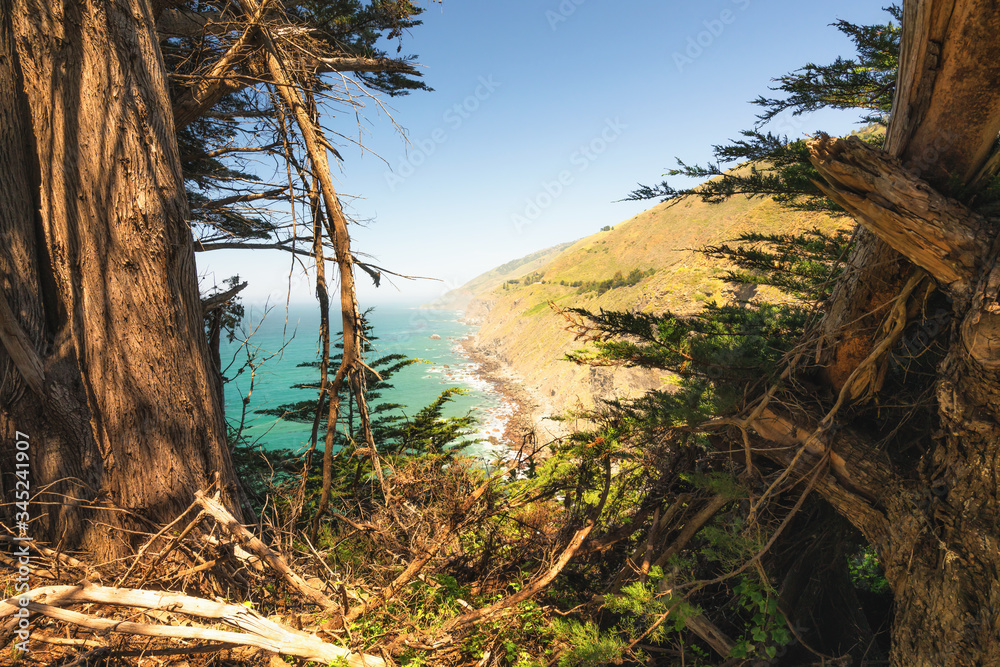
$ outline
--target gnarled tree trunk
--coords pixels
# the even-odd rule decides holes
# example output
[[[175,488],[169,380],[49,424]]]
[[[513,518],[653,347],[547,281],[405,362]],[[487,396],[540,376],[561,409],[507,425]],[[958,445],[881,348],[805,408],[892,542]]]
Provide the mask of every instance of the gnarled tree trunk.
[[[234,498],[236,482],[226,446],[223,408],[215,385],[204,331],[185,196],[163,66],[149,0],[0,0],[0,175],[0,277],[4,307],[0,313],[0,434],[6,503],[12,501],[12,453],[16,432],[27,435],[31,451],[32,535],[108,558],[121,552],[130,538],[122,528],[144,527],[137,517],[158,521],[173,518],[218,471],[228,498]]]
[[[865,226],[850,266],[835,294],[823,328],[828,381],[834,394],[855,400],[879,391],[891,344],[879,350],[878,322],[907,311],[905,299],[895,300],[903,289],[913,290],[924,271],[949,298],[953,316],[948,351],[937,370],[936,395],[938,426],[933,445],[917,461],[876,447],[862,425],[854,425],[836,413],[824,419],[805,418],[775,409],[762,410],[753,427],[768,441],[805,450],[800,463],[826,456],[830,467],[815,487],[836,509],[858,527],[877,549],[896,603],[892,662],[900,667],[950,667],[1000,664],[1000,265],[1000,220],[981,217],[948,195],[968,196],[997,173],[996,140],[1000,127],[1000,8],[983,0],[909,0],[905,3],[901,63],[893,115],[883,152],[872,149],[858,140],[818,139],[811,144],[812,161],[826,181],[818,185]],[[774,449],[769,457],[791,464],[794,451]]]

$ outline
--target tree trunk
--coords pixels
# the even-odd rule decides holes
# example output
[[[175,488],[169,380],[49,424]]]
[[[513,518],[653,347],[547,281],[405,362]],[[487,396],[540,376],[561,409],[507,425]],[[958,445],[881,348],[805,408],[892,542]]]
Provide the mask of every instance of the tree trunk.
[[[11,355],[10,335],[0,343],[0,430],[6,491],[9,501],[15,432],[28,435],[31,453],[32,537],[61,542],[64,548],[82,548],[96,557],[115,557],[130,547],[127,529],[174,518],[218,472],[228,499],[236,498],[236,482],[226,444],[223,413],[205,338],[185,196],[163,66],[149,0],[70,1],[0,0],[0,177],[0,221],[5,242],[0,249],[0,280],[17,329],[31,341],[45,372],[42,387],[31,390],[25,363]]]
[[[891,663],[899,667],[950,667],[1000,664],[1000,342],[1000,266],[1000,224],[976,214],[950,196],[974,203],[977,191],[995,176],[999,162],[996,140],[1000,127],[1000,9],[987,0],[908,0],[904,7],[903,39],[893,116],[882,153],[856,141],[817,140],[811,145],[812,161],[824,179],[819,185],[863,225],[849,266],[836,288],[820,332],[820,360],[825,361],[827,386],[840,400],[825,418],[793,414],[776,405],[761,411],[752,426],[766,440],[785,447],[766,452],[771,459],[804,467],[824,462],[828,467],[814,488],[875,545],[896,600]],[[916,461],[875,443],[862,424],[851,424],[846,407],[879,391],[894,342],[881,323],[920,311],[898,296],[920,276],[913,271],[926,272],[949,298],[953,314],[948,350],[936,375],[937,425],[932,444]]]
[[[786,447],[768,455],[785,463],[811,466],[827,458],[830,468],[815,488],[875,546],[895,596],[896,615],[893,633],[893,665],[914,667],[1000,664],[1000,479],[1000,377],[999,312],[1000,274],[996,256],[1000,241],[995,223],[936,192],[929,184],[914,177],[901,162],[858,141],[823,138],[810,144],[813,162],[825,180],[822,187],[870,231],[907,256],[908,260],[928,272],[951,298],[955,319],[950,350],[939,367],[936,381],[939,431],[934,445],[913,465],[868,441],[863,430],[835,417],[816,421],[770,409],[763,410],[753,426],[765,439]],[[896,314],[907,312],[905,297],[894,308]],[[869,349],[868,364],[880,356]]]

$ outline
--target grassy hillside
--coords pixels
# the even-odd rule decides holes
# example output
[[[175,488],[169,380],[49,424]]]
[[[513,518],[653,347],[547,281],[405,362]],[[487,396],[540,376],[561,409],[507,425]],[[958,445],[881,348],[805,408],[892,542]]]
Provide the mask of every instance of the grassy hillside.
[[[426,308],[453,310],[465,310],[473,298],[490,291],[510,279],[515,279],[532,272],[545,265],[563,251],[573,245],[573,242],[567,242],[553,247],[541,250],[521,258],[508,262],[485,273],[473,279],[458,289],[452,290],[439,299],[422,307]]]
[[[565,353],[583,346],[565,329],[566,321],[554,308],[625,309],[649,312],[692,312],[710,301],[720,303],[737,298],[733,287],[722,281],[727,267],[695,251],[701,247],[731,241],[743,232],[776,233],[799,231],[815,228],[831,232],[845,223],[826,214],[789,211],[768,199],[735,197],[722,204],[709,204],[690,198],[674,204],[660,204],[628,220],[569,245],[556,253],[554,248],[518,261],[516,271],[492,271],[460,289],[468,300],[466,317],[481,325],[478,340],[480,350],[509,365],[539,398],[544,412],[558,414],[571,409],[592,407],[601,398],[636,395],[667,381],[653,372],[628,369],[596,369],[577,366],[562,360]],[[738,296],[744,300],[755,295],[755,288],[743,288]],[[619,286],[601,290],[616,279]],[[636,284],[626,284],[630,273]],[[765,298],[776,296],[760,293]]]

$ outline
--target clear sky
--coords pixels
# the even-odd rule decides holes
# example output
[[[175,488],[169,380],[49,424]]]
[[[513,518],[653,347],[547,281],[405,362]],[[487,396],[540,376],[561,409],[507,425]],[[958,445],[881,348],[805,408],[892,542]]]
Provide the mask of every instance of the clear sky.
[[[582,237],[629,218],[657,202],[620,202],[638,183],[655,184],[676,157],[703,164],[711,157],[711,148],[752,125],[757,108],[747,102],[766,91],[771,79],[810,62],[827,63],[838,55],[853,56],[852,43],[828,24],[840,18],[861,23],[885,22],[889,18],[878,2],[855,0],[701,0],[695,1],[521,0],[449,0],[426,3],[422,24],[403,39],[403,53],[417,53],[427,83],[436,90],[380,100],[404,133],[374,101],[368,99],[360,117],[331,108],[324,125],[343,135],[338,146],[344,161],[334,171],[347,214],[360,223],[352,226],[353,247],[380,265],[403,274],[435,277],[438,281],[394,281],[376,290],[361,271],[358,276],[361,305],[426,302],[498,265],[543,248]],[[279,252],[217,252],[199,254],[199,265],[209,284],[237,273],[251,282],[244,294],[246,303],[284,302],[289,288],[290,256]],[[857,114],[820,113],[806,118],[782,118],[770,128],[794,138],[819,130],[842,134],[856,127]],[[291,282],[293,304],[314,301],[312,282],[295,268]]]

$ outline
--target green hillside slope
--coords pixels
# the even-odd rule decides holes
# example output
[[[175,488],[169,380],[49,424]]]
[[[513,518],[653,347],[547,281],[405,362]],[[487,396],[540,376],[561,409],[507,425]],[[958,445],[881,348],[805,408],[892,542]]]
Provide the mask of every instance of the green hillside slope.
[[[700,247],[731,241],[743,232],[784,233],[815,228],[832,232],[845,222],[821,213],[792,212],[768,199],[735,197],[722,204],[708,204],[692,198],[673,204],[661,204],[611,228],[580,240],[558,251],[518,264],[518,271],[493,271],[458,290],[467,301],[466,318],[481,326],[476,341],[477,350],[509,366],[539,400],[541,413],[560,414],[568,410],[593,407],[601,398],[634,396],[666,383],[668,379],[648,370],[583,368],[562,360],[566,352],[582,347],[566,329],[566,320],[553,308],[624,309],[652,312],[692,312],[710,301],[720,303],[737,298],[777,298],[744,286],[738,295],[723,280],[727,267],[695,251]],[[561,434],[565,428],[545,421],[542,430],[552,437]]]
[[[473,298],[486,293],[510,279],[515,279],[530,273],[547,264],[566,249],[573,245],[573,241],[538,251],[526,256],[506,263],[478,276],[459,288],[450,291],[439,299],[429,304],[425,304],[422,308],[453,310],[465,310]]]

